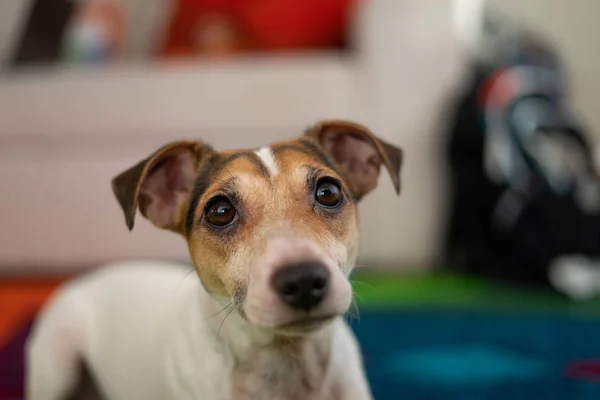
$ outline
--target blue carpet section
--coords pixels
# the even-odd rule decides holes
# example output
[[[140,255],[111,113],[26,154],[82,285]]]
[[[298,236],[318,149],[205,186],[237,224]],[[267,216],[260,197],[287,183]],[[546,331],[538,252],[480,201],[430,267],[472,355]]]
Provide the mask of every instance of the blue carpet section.
[[[390,358],[388,369],[399,378],[438,386],[451,389],[467,389],[472,386],[480,386],[518,382],[525,382],[543,377],[546,364],[541,360],[510,352],[496,346],[495,345],[461,345],[417,348],[411,351],[399,351]]]
[[[600,359],[600,321],[562,316],[511,315],[504,313],[441,310],[429,311],[365,311],[361,312],[360,321],[350,321],[363,349],[367,371],[376,400],[396,399],[497,400],[541,399],[546,400],[600,400],[600,383],[566,376],[567,365],[587,359]]]

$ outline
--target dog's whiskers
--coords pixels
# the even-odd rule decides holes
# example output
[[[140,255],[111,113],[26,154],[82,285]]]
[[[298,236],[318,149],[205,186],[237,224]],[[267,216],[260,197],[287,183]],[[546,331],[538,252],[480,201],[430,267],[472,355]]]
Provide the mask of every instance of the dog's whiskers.
[[[233,301],[228,305],[220,312],[225,311],[225,313],[223,316],[220,321],[217,329],[216,340],[215,344],[217,344],[220,338],[220,332],[223,325],[226,319],[236,310],[239,303]]]
[[[359,269],[372,269],[373,267],[372,265],[360,264],[354,264],[353,267],[354,270]]]
[[[345,315],[349,317],[351,319],[355,319],[360,322],[360,313],[358,305],[358,303],[356,300],[357,298],[362,301],[362,299],[357,294],[353,294],[351,304],[349,309],[346,313]]]
[[[350,283],[354,285],[355,284],[359,284],[364,286],[380,294],[382,293],[381,290],[380,290],[372,285],[368,284],[368,283],[356,280],[349,280]]]
[[[357,298],[360,302],[363,302],[363,300],[361,296],[357,293],[353,292],[353,301],[356,301]]]
[[[233,302],[231,302],[226,305],[219,311],[214,314],[213,314],[209,316],[205,318],[208,319],[209,319],[214,317],[222,313],[228,309],[233,305]]]
[[[179,282],[176,287],[176,290],[179,289],[179,288],[184,281],[189,277],[191,273],[195,272],[195,268],[192,267],[187,271]]]

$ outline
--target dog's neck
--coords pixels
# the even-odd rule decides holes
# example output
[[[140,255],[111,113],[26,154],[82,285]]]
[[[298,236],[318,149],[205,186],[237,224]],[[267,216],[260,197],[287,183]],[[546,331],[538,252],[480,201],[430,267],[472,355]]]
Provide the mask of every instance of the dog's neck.
[[[233,386],[238,398],[254,398],[259,395],[264,397],[263,389],[268,388],[271,398],[306,398],[326,391],[326,380],[331,354],[332,326],[327,326],[311,334],[293,337],[279,335],[255,328],[235,311],[223,320],[227,309],[224,310],[211,323],[216,344],[222,351],[230,354],[233,362],[232,369]],[[213,315],[224,309],[226,304],[212,298],[207,306],[209,315]]]

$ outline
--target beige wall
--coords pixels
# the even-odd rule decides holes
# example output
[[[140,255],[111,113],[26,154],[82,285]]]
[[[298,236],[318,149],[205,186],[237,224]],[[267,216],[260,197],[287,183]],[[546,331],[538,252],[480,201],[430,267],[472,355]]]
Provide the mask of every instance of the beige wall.
[[[324,118],[347,118],[365,123],[386,140],[402,145],[407,155],[402,175],[404,190],[400,199],[394,197],[389,178],[382,176],[381,187],[361,203],[362,229],[362,263],[399,267],[430,265],[436,253],[440,214],[444,204],[438,154],[440,142],[438,121],[449,86],[456,84],[457,58],[453,47],[449,1],[434,3],[405,0],[376,0],[361,15],[356,55],[348,59],[326,54],[308,57],[254,58],[226,64],[202,62],[184,65],[98,69],[94,71],[49,71],[40,75],[7,76],[0,84],[0,166],[0,187],[13,187],[0,210],[0,216],[11,229],[0,230],[0,268],[19,264],[79,267],[106,260],[127,257],[188,258],[182,240],[149,227],[141,218],[134,234],[128,234],[107,184],[112,176],[169,139],[183,136],[200,137],[219,148],[258,145],[299,133],[311,122]]]
[[[326,56],[303,60],[284,58],[276,62],[242,62],[232,65],[200,64],[179,68],[118,68],[109,73],[104,70],[82,74],[71,71],[53,76],[0,80],[0,187],[12,189],[4,194],[0,213],[5,229],[0,229],[0,269],[19,264],[77,267],[120,257],[187,257],[182,240],[151,228],[142,218],[134,234],[128,233],[107,185],[112,176],[163,142],[180,136],[201,137],[220,148],[262,144],[301,131],[308,123],[321,118],[350,118],[364,122],[389,141],[400,144],[406,152],[401,199],[394,198],[388,178],[383,176],[380,188],[361,204],[363,242],[361,248],[363,262],[404,267],[435,264],[447,195],[444,191],[444,169],[439,156],[443,140],[440,120],[448,94],[457,83],[461,64],[452,37],[449,0],[372,0],[358,31],[358,60]],[[595,109],[595,95],[600,92],[600,67],[594,20],[600,5],[590,0],[499,0],[505,8],[542,30],[557,43],[566,60],[573,84],[573,104],[600,139],[600,114]],[[0,29],[5,20],[2,6],[13,0],[0,0]]]

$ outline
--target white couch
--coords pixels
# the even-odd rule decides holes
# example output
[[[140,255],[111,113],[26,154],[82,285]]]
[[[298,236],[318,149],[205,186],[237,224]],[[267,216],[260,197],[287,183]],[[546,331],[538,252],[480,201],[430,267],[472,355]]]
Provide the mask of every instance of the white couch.
[[[107,69],[31,71],[0,77],[0,185],[2,192],[0,212],[0,272],[35,271],[66,271],[116,259],[141,257],[188,259],[184,241],[169,233],[156,230],[140,217],[134,233],[129,233],[110,189],[109,179],[165,142],[182,137],[200,138],[222,148],[254,146],[298,134],[308,125],[321,118],[348,118],[367,124],[381,136],[404,147],[406,155],[401,199],[396,199],[386,176],[382,176],[380,188],[361,204],[362,232],[362,262],[382,266],[414,267],[431,264],[437,252],[440,219],[443,207],[443,178],[439,163],[440,138],[438,129],[448,91],[457,84],[462,66],[451,35],[450,1],[371,0],[358,14],[352,55],[319,54],[272,57],[246,57],[231,63],[192,62],[187,64],[114,66]]]

